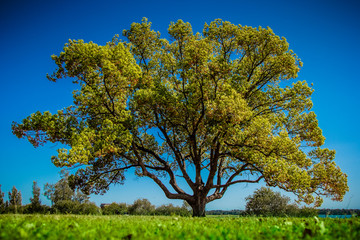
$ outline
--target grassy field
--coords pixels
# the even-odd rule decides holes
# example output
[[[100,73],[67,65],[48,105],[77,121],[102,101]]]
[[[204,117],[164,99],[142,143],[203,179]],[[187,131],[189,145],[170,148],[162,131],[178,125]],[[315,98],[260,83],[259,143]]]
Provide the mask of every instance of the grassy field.
[[[0,239],[360,239],[360,218],[340,219],[296,218],[277,218],[245,217],[214,217],[210,216],[205,218],[177,217],[142,216],[91,216],[69,215],[0,215]]]

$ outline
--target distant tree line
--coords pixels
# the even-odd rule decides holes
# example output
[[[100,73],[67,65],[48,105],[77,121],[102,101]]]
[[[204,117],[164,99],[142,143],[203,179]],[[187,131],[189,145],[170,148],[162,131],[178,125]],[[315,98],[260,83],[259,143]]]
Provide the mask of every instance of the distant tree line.
[[[181,207],[171,204],[163,205],[156,207],[152,205],[150,201],[146,199],[138,199],[134,201],[134,203],[129,205],[125,203],[119,203],[103,204],[101,205],[102,213],[105,215],[120,215],[124,214],[135,215],[150,215],[181,216],[191,216],[192,212],[191,211],[191,207],[184,201]]]
[[[12,189],[8,194],[9,199],[5,201],[5,195],[1,190],[1,184],[0,187],[0,214],[7,213],[16,213],[31,214],[35,213],[44,214],[78,214],[97,215],[101,214],[108,215],[119,215],[123,214],[138,215],[165,215],[192,216],[191,208],[185,201],[181,207],[170,204],[156,207],[147,199],[138,199],[132,204],[120,203],[102,204],[101,208],[94,203],[89,201],[89,196],[79,190],[72,189],[69,184],[69,175],[67,171],[61,171],[61,178],[56,184],[45,184],[44,190],[44,194],[51,202],[51,207],[41,203],[40,196],[40,189],[35,181],[33,182],[32,191],[33,195],[30,199],[30,203],[26,205],[22,205],[22,197],[21,192],[17,190],[15,186]]]
[[[258,216],[280,216],[303,217],[309,217],[316,216],[320,214],[335,215],[354,214],[358,215],[360,214],[360,210],[326,209],[318,209],[310,207],[300,207],[294,203],[290,203],[290,198],[282,195],[266,187],[262,187],[254,192],[254,194],[246,197],[246,210],[229,210],[231,211],[215,210],[205,212],[209,215],[232,215],[249,216],[253,215]]]
[[[89,201],[89,196],[78,190],[76,191],[69,186],[69,174],[65,171],[61,171],[61,178],[56,184],[45,184],[44,190],[44,194],[51,202],[51,207],[41,203],[40,196],[40,189],[34,180],[31,191],[33,195],[30,199],[30,203],[26,205],[22,205],[22,197],[21,192],[17,190],[15,185],[8,194],[8,200],[5,201],[5,194],[1,190],[0,184],[0,214],[7,213],[18,213],[31,214],[35,213],[44,214],[63,214],[112,215],[149,215],[188,216],[192,216],[192,207],[184,200],[182,207],[171,204],[163,205],[156,207],[147,199],[136,199],[133,204],[119,203],[103,204],[99,207],[94,203]],[[214,210],[206,211],[206,215],[228,215],[249,216],[253,215],[260,216],[282,216],[307,217],[321,215],[360,215],[360,209],[317,209],[309,207],[299,207],[295,204],[290,204],[290,198],[273,191],[269,188],[262,187],[246,198],[246,210]]]
[[[298,212],[295,212],[295,214],[288,213],[288,215],[283,215],[286,216],[294,216],[303,217],[307,216],[328,215],[350,215],[359,217],[360,215],[360,209],[318,209],[302,207],[303,208],[297,208]],[[251,215],[248,211],[244,210],[239,210],[236,209],[232,210],[210,210],[206,211],[206,215],[234,215],[247,216]],[[307,211],[311,213],[313,214],[308,214]]]
[[[243,210],[239,210],[235,209],[233,210],[210,210],[206,211],[206,215],[244,215],[242,214],[246,211]]]
[[[319,209],[318,212],[319,215],[353,215],[360,216],[360,209]]]
[[[316,208],[308,207],[300,207],[294,203],[290,203],[290,198],[282,195],[278,192],[274,192],[271,188],[267,187],[262,187],[256,190],[252,195],[246,197],[246,208],[242,215],[280,216],[305,217],[318,216],[318,211]]]

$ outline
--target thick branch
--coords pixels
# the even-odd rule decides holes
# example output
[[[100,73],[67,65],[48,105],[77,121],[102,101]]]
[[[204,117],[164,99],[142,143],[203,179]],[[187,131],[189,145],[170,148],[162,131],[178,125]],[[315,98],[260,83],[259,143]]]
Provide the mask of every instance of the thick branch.
[[[145,165],[144,164],[135,144],[133,144],[133,150],[136,157],[144,175],[150,178],[162,189],[166,196],[170,199],[181,199],[189,201],[191,201],[191,196],[185,193],[181,193],[175,194],[170,192],[167,188],[161,181],[158,177],[151,173],[147,170]]]
[[[223,187],[223,190],[220,192],[216,192],[213,194],[207,197],[206,202],[208,203],[214,200],[219,199],[223,196],[229,186],[238,183],[245,183],[243,182],[250,183],[257,183],[265,176],[260,176],[258,179],[254,180],[239,180],[231,182],[227,182],[226,184],[218,186],[213,186],[218,188]]]
[[[171,140],[167,133],[167,132],[163,127],[159,126],[158,127],[162,133],[165,138],[167,143],[172,150],[175,156],[175,159],[182,173],[184,178],[190,187],[194,190],[195,188],[195,186],[193,182],[186,171],[185,165],[183,164],[184,160],[181,154],[181,153],[175,145]]]
[[[163,164],[164,168],[160,169],[165,171],[169,174],[170,180],[169,182],[176,192],[183,194],[185,194],[185,193],[177,184],[176,179],[174,173],[169,166],[166,161],[161,158],[153,151],[145,148],[134,143],[133,145],[138,149],[151,155],[162,164]],[[143,165],[146,169],[146,166],[142,163],[142,167]],[[140,157],[141,161],[142,162],[142,160],[140,156],[139,157],[136,158],[140,159],[138,158]],[[134,149],[134,152],[138,150]],[[156,167],[152,167],[155,169],[156,169]]]

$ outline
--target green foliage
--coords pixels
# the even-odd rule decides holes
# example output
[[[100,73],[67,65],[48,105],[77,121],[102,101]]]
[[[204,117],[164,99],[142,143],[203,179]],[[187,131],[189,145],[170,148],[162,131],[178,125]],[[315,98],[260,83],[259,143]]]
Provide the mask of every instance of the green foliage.
[[[51,184],[47,183],[44,188],[45,193],[43,194],[50,200],[55,204],[60,201],[63,201],[72,200],[74,193],[74,191],[70,188],[68,179],[69,175],[68,171],[62,170],[61,173],[61,178],[57,183],[53,184]]]
[[[292,215],[294,216],[303,217],[313,217],[318,216],[319,212],[319,210],[311,207],[303,207],[299,209],[296,215]]]
[[[167,204],[169,205],[162,205],[156,208],[154,213],[155,215],[170,216],[191,216],[192,213],[190,209],[184,206],[180,207],[175,206],[171,204]]]
[[[37,185],[37,183],[35,180],[33,183],[32,190],[33,196],[34,197],[30,198],[30,206],[27,206],[25,212],[32,213],[42,213],[45,211],[46,211],[44,206],[42,206],[40,198],[40,189]]]
[[[129,214],[134,215],[153,215],[155,210],[155,206],[151,204],[151,202],[147,199],[136,199],[133,204],[128,208]]]
[[[54,213],[71,214],[77,214],[79,213],[80,203],[75,201],[69,200],[58,200],[52,207]]]
[[[71,184],[81,188],[84,193],[105,193],[110,185],[124,182],[126,169],[134,168],[137,175],[151,178],[164,192],[168,198],[185,200],[192,206],[194,215],[204,216],[206,204],[222,197],[231,185],[241,183],[256,183],[263,180],[270,186],[277,186],[296,195],[300,201],[321,205],[323,195],[340,202],[348,190],[347,177],[335,163],[335,151],[323,147],[325,140],[312,107],[311,96],[314,90],[304,81],[294,81],[303,63],[290,48],[285,38],[280,38],[269,28],[241,26],[217,19],[204,26],[202,34],[193,32],[191,25],[180,20],[170,24],[168,31],[169,39],[161,38],[160,33],[151,29],[151,24],[145,17],[141,23],[134,23],[122,34],[127,38],[127,42],[120,41],[117,36],[103,46],[81,40],[69,40],[60,54],[52,56],[57,68],[48,80],[55,81],[64,78],[70,79],[77,85],[73,94],[74,104],[55,113],[45,112],[36,112],[19,123],[13,123],[12,130],[17,137],[26,139],[36,147],[47,142],[58,142],[65,145],[52,160],[56,166],[82,166],[70,179]],[[187,183],[188,192],[179,183],[179,177]]]
[[[30,203],[24,206],[23,207],[23,213],[26,214],[50,214],[52,210],[51,207],[50,207],[46,205],[40,205],[35,207],[35,206]]]
[[[99,215],[101,214],[101,210],[95,203],[91,202],[84,202],[80,204],[78,210],[78,214],[91,215]]]
[[[85,194],[78,189],[76,191],[70,187],[69,177],[69,173],[64,168],[61,172],[61,178],[57,183],[53,184],[51,184],[47,183],[44,188],[45,192],[44,195],[55,204],[60,201],[75,201],[79,203],[83,203],[88,201],[89,197],[89,196]]]
[[[122,215],[128,213],[128,207],[126,203],[116,203],[114,202],[110,204],[102,207],[102,214],[105,215]]]
[[[146,199],[136,199],[133,204],[129,206],[124,203],[116,203],[114,202],[110,204],[102,206],[102,215],[122,215],[126,214],[135,215],[153,215],[174,216],[191,216],[191,206],[184,204],[180,207],[175,206],[171,204],[166,205],[162,205],[156,208]]]
[[[13,186],[12,191],[8,193],[9,199],[9,205],[7,210],[8,212],[17,213],[21,213],[23,209],[22,208],[22,199],[21,192],[17,190],[15,186]]]
[[[246,197],[246,210],[244,214],[256,215],[269,216],[285,216],[308,217],[313,217],[318,215],[318,210],[314,208],[310,207],[304,207],[300,208],[295,204],[289,204],[290,199],[289,197],[283,196],[278,192],[275,192],[269,188],[265,187],[260,187],[262,188],[256,190],[253,195]]]
[[[284,216],[288,208],[290,199],[291,198],[283,196],[278,192],[273,192],[270,188],[262,187],[256,190],[253,195],[246,197],[246,211],[250,214],[260,215],[267,216]],[[290,208],[295,207],[294,205]]]
[[[260,239],[360,239],[360,218],[340,219],[294,218],[224,217],[193,218],[187,217],[131,216],[83,216],[65,215],[61,216],[55,215],[0,215],[0,239],[113,239]]]
[[[58,214],[72,214],[93,215],[97,215],[101,214],[101,211],[99,207],[97,207],[95,203],[89,202],[79,203],[78,201],[66,200],[59,200],[59,201],[55,203],[52,207],[52,212]]]

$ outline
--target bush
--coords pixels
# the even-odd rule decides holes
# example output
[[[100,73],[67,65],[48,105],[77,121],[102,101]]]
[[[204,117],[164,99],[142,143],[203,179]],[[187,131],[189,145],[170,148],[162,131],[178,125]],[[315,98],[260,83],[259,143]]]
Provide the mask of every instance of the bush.
[[[304,207],[300,208],[295,204],[289,204],[290,198],[281,195],[280,193],[272,191],[270,188],[262,187],[254,192],[254,194],[246,197],[247,202],[245,215],[248,214],[252,215],[275,216],[281,216],[304,217],[312,217],[318,215],[318,210],[314,208],[310,207]]]
[[[154,214],[155,210],[155,206],[151,204],[149,200],[145,199],[137,199],[129,208],[129,213],[133,215],[150,215]]]
[[[173,205],[173,204],[170,204],[166,205],[162,205],[157,208],[156,209],[154,213],[156,214],[154,215],[160,215],[171,216],[175,215],[180,216],[191,216],[191,211],[190,211],[185,207],[179,207]]]
[[[93,215],[97,215],[101,214],[101,210],[100,209],[95,203],[91,202],[86,202],[81,204],[80,204],[78,208],[78,214]]]
[[[69,214],[77,214],[92,215],[96,215],[101,214],[101,210],[100,209],[95,203],[89,202],[79,203],[78,201],[66,200],[61,200],[54,204],[52,208],[52,212],[54,213]]]
[[[246,197],[247,204],[246,205],[246,211],[250,214],[260,215],[267,216],[285,216],[286,212],[290,198],[281,195],[280,193],[272,191],[270,188],[262,187],[255,191],[253,195]]]
[[[311,217],[318,216],[318,209],[317,209],[310,207],[302,207],[299,211],[297,216],[300,217]]]
[[[118,215],[127,214],[128,212],[128,207],[126,203],[116,203],[114,202],[109,205],[102,206],[102,213],[105,215]]]
[[[23,207],[23,213],[28,214],[32,214],[36,213],[43,214],[49,213],[51,212],[51,208],[49,206],[45,205],[40,205],[28,204]]]
[[[24,210],[24,206],[18,206],[10,205],[5,209],[5,213],[11,213],[18,214],[22,214]]]
[[[71,214],[78,214],[79,212],[80,207],[80,203],[76,201],[66,200],[59,200],[53,205],[52,209],[54,213]]]

